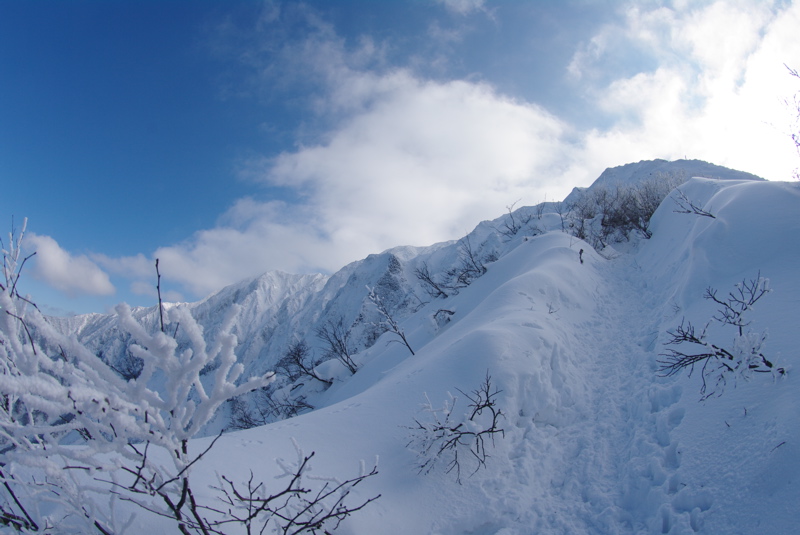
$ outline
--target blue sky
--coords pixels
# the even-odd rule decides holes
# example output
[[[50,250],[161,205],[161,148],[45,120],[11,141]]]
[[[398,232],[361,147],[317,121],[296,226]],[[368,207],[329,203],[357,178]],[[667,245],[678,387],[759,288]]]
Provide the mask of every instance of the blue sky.
[[[650,158],[700,158],[776,180],[791,180],[799,159],[787,134],[795,125],[785,102],[800,89],[783,64],[800,67],[800,4],[775,1],[537,1],[465,0],[259,2],[166,1],[0,1],[0,215],[6,232],[28,217],[27,251],[38,253],[26,266],[21,284],[46,311],[59,314],[107,311],[120,300],[141,306],[155,303],[155,259],[159,257],[166,299],[195,301],[230,283],[274,269],[292,272],[333,272],[349,262],[396,245],[425,245],[462,236],[480,221],[500,216],[510,204],[562,199],[574,186],[587,185],[607,167]]]

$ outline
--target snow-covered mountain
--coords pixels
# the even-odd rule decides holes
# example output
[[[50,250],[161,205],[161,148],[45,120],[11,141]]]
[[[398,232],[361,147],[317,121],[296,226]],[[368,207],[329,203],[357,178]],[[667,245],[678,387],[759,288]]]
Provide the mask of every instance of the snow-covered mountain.
[[[342,479],[353,475],[360,461],[378,460],[379,473],[351,491],[357,499],[382,496],[344,521],[336,532],[350,534],[510,535],[564,533],[794,533],[800,517],[797,506],[800,495],[800,399],[792,371],[800,341],[797,329],[800,191],[798,183],[776,183],[702,162],[657,160],[607,169],[589,190],[575,190],[564,202],[522,208],[480,225],[464,238],[423,248],[398,247],[350,264],[331,276],[272,273],[233,285],[189,307],[210,338],[233,302],[242,306],[235,329],[247,375],[274,369],[292,345],[305,340],[320,379],[282,377],[267,394],[295,406],[297,417],[276,411],[263,418],[267,425],[223,435],[195,470],[205,499],[212,500],[218,473],[245,482],[251,473],[268,484],[280,471],[271,459],[294,457],[293,440],[307,452],[315,451],[315,473]],[[567,208],[590,192],[668,179],[678,184],[648,221],[649,238],[632,230],[623,244],[606,235],[599,251],[577,236],[579,229],[597,230],[601,215],[579,221]],[[485,466],[468,450],[461,452],[459,479],[446,450],[423,470],[425,430],[445,417],[476,433],[487,426],[486,415],[470,420],[469,401],[489,377],[502,431],[487,438]],[[52,320],[113,363],[127,358],[113,316],[99,314]],[[669,349],[693,355],[713,347],[727,348],[745,364],[734,370],[703,368],[704,361],[668,376]],[[328,358],[320,331],[340,324],[348,335],[357,372],[352,374],[336,358]],[[729,297],[745,296],[748,288],[770,289],[753,306],[745,305],[738,325],[712,320]],[[139,515],[134,532],[163,531],[168,521]],[[706,345],[676,342],[675,331],[689,326]],[[156,327],[158,308],[136,310],[139,320]],[[253,396],[232,410],[258,412],[260,400]],[[229,426],[232,406],[227,408],[210,431]],[[398,326],[387,331],[387,314]],[[759,340],[756,353],[745,343]],[[754,357],[768,358],[769,370]],[[381,315],[374,296],[386,307]]]

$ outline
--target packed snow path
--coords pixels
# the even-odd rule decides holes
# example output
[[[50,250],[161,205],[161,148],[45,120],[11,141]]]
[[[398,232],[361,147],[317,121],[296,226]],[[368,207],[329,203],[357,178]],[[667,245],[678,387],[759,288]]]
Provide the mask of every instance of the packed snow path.
[[[680,446],[670,433],[681,422],[685,410],[673,406],[681,397],[681,386],[660,384],[656,371],[655,362],[659,348],[659,330],[662,322],[663,298],[632,257],[623,256],[604,265],[605,295],[598,301],[597,348],[594,371],[597,378],[594,391],[595,409],[598,414],[592,426],[599,446],[597,464],[610,463],[597,488],[607,488],[613,498],[611,508],[601,511],[596,507],[589,518],[600,524],[589,524],[589,532],[608,533],[620,532],[669,533],[695,531],[699,525],[698,514],[709,507],[707,503],[689,500],[677,508],[672,507],[674,495],[680,490],[677,472],[680,466]]]
[[[559,309],[551,312],[566,334],[561,346],[553,346],[549,364],[554,382],[558,380],[566,361],[575,364],[571,371],[580,372],[558,386],[567,390],[582,386],[587,390],[573,392],[573,407],[555,418],[518,418],[521,433],[510,433],[514,442],[508,447],[512,471],[502,474],[485,489],[488,500],[501,496],[493,510],[508,508],[507,519],[517,518],[501,533],[671,533],[692,532],[699,525],[698,514],[709,506],[706,500],[695,503],[690,499],[680,506],[688,515],[674,514],[670,499],[680,490],[676,473],[681,461],[677,442],[670,437],[670,430],[680,423],[684,411],[671,406],[680,398],[680,387],[658,385],[654,366],[660,311],[659,300],[631,257],[623,256],[610,261],[596,257],[583,268],[597,271],[593,300],[581,303],[561,302]]]

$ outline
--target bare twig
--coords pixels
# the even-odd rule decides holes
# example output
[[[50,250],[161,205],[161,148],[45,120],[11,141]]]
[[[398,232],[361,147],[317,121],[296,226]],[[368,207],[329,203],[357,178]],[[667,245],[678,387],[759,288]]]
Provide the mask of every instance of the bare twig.
[[[395,334],[410,352],[412,356],[416,354],[411,347],[402,328],[389,311],[382,299],[377,294],[373,288],[367,287],[369,293],[368,298],[373,304],[384,319],[379,325],[387,328],[387,330]]]
[[[156,287],[158,296],[158,300],[160,323],[160,328],[162,333],[166,332],[164,323],[163,306],[160,283],[161,275],[159,269],[159,260],[160,259],[156,258],[155,265],[157,276],[157,285]]]
[[[665,345],[694,347],[697,351],[689,352],[682,349],[668,348],[659,361],[659,374],[663,376],[672,376],[685,369],[692,373],[696,364],[702,364],[701,372],[702,380],[701,394],[706,395],[708,385],[707,380],[713,378],[715,382],[714,389],[708,395],[713,394],[717,387],[724,388],[729,375],[735,372],[772,373],[785,374],[784,368],[774,366],[773,362],[767,358],[761,350],[766,341],[766,333],[745,333],[744,328],[751,323],[744,315],[765,295],[770,292],[767,279],[760,277],[760,271],[755,279],[745,280],[735,286],[735,290],[730,292],[727,298],[720,298],[716,289],[708,287],[703,297],[719,305],[718,311],[700,332],[692,323],[685,320],[675,329],[667,332],[669,338]],[[736,328],[736,335],[732,346],[727,347],[708,341],[708,327],[713,322]]]
[[[693,214],[713,218],[717,218],[713,214],[699,207],[681,190],[677,189],[678,194],[677,198],[673,197],[673,200],[679,208],[672,212],[679,213]]]
[[[215,487],[220,493],[224,509],[208,507],[202,508],[222,515],[223,519],[210,522],[208,527],[216,533],[225,533],[219,529],[230,524],[242,524],[250,535],[257,528],[259,533],[263,533],[271,521],[283,535],[295,535],[303,533],[329,533],[337,528],[344,519],[381,497],[380,493],[356,505],[348,505],[346,501],[355,486],[378,473],[376,465],[370,472],[339,482],[332,480],[328,481],[315,491],[303,485],[303,476],[315,452],[303,457],[291,474],[288,484],[277,492],[265,497],[262,483],[255,483],[252,472],[244,490],[226,476],[221,476],[221,486]]]
[[[416,448],[420,456],[419,469],[420,473],[429,473],[440,458],[449,457],[446,467],[446,473],[455,472],[457,481],[461,483],[462,453],[468,453],[476,462],[476,467],[472,474],[476,473],[481,467],[485,467],[489,456],[486,441],[488,437],[494,445],[494,437],[498,434],[504,437],[504,430],[498,425],[504,414],[497,406],[495,397],[501,392],[492,387],[489,372],[480,387],[468,394],[459,390],[469,401],[470,414],[462,421],[454,421],[453,412],[458,399],[451,397],[451,403],[446,403],[442,409],[433,409],[428,401],[425,409],[432,414],[432,421],[422,421],[415,419],[415,426],[411,427],[412,435],[408,446]],[[482,417],[486,413],[488,418]]]

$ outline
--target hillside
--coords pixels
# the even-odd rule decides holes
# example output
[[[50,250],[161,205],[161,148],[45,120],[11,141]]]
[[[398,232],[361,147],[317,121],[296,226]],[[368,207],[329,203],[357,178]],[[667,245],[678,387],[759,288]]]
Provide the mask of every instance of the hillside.
[[[194,470],[194,484],[201,499],[213,500],[218,473],[241,482],[251,476],[270,485],[281,471],[272,459],[296,457],[293,440],[306,452],[315,451],[313,474],[344,479],[355,475],[362,460],[370,467],[377,457],[378,474],[352,490],[352,499],[382,496],[344,521],[337,534],[505,535],[574,533],[793,533],[799,520],[800,432],[797,423],[800,399],[792,371],[799,343],[797,327],[800,189],[796,183],[766,182],[705,163],[655,161],[607,170],[593,188],[640,183],[655,174],[689,179],[679,187],[691,204],[715,217],[681,212],[673,191],[649,221],[650,240],[633,231],[627,240],[597,250],[568,231],[559,203],[519,209],[492,222],[483,222],[464,239],[423,248],[400,247],[363,259],[330,276],[270,274],[232,286],[189,307],[212,338],[223,310],[235,302],[243,305],[235,331],[241,341],[240,356],[250,374],[272,369],[294,341],[305,340],[317,357],[326,349],[315,332],[338,319],[351,330],[357,373],[351,374],[334,358],[316,366],[330,388],[320,381],[280,379],[271,392],[312,406],[294,417],[223,435]],[[676,328],[689,322],[701,330],[720,307],[703,294],[712,287],[722,301],[738,285],[768,278],[771,291],[747,311],[746,332],[769,334],[761,350],[775,365],[769,374],[747,368],[724,374],[724,388],[711,373],[704,393],[701,366],[668,376],[658,371],[669,347],[693,352],[692,346],[666,346]],[[427,399],[435,410],[456,397],[450,417],[461,422],[468,416],[468,398],[488,376],[502,415],[483,467],[466,450],[460,457],[461,474],[448,470],[447,452],[424,474],[413,428],[433,421],[435,414],[422,409]],[[97,315],[60,320],[60,329],[78,331],[83,342],[113,359],[121,358],[123,345],[109,316]],[[437,281],[464,263],[470,250],[485,270],[457,289],[436,297],[418,275],[426,267]],[[414,354],[391,332],[380,333],[381,316],[367,295],[373,287],[401,328]],[[717,346],[742,348],[733,326],[716,323],[709,325],[706,339]],[[132,532],[167,532],[168,521],[138,512]],[[230,426],[228,411],[207,432]],[[136,311],[155,325],[156,308]],[[466,426],[476,431],[486,425],[485,414]],[[200,451],[211,439],[205,438],[192,445]]]

